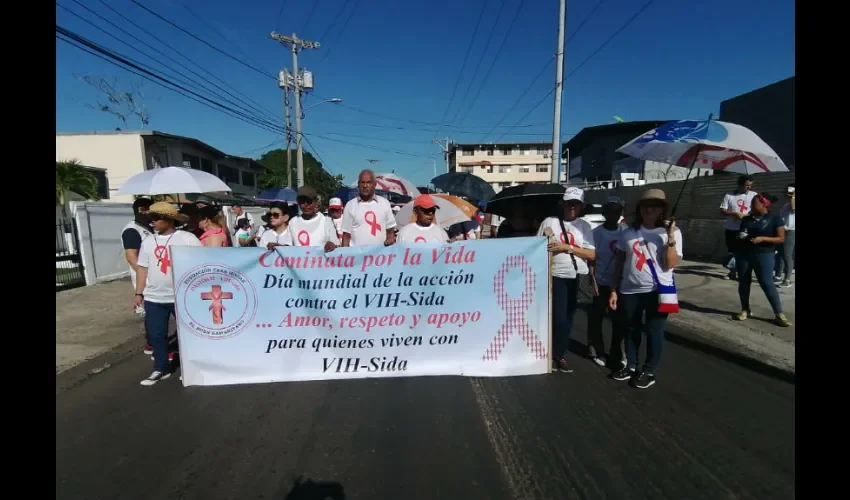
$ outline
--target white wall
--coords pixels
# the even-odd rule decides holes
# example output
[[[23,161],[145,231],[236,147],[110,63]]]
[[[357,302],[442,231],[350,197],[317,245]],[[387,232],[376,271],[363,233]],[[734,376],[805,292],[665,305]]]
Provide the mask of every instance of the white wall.
[[[109,181],[110,197],[109,202],[117,202],[132,203],[133,196],[118,196],[114,194],[128,178],[143,171],[145,163],[144,144],[140,134],[114,134],[110,135],[82,134],[80,135],[56,135],[56,161],[79,160],[83,165],[105,169]]]
[[[87,285],[128,277],[129,271],[123,252],[123,247],[120,236],[123,228],[133,217],[132,204],[92,202],[71,202],[72,210],[77,223],[78,237],[80,246],[79,250],[84,267],[84,272]]]

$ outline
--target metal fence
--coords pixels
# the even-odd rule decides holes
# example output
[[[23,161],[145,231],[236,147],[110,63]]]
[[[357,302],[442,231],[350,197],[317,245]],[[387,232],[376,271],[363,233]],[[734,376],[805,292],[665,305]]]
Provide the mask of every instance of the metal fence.
[[[82,260],[80,256],[78,234],[75,221],[71,218],[58,218],[55,225],[56,245],[56,291],[82,286],[86,284],[83,268]]]

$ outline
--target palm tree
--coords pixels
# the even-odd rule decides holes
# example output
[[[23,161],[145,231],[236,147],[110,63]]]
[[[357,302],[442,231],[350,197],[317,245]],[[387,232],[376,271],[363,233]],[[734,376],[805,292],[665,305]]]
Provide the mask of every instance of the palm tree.
[[[62,207],[63,215],[67,216],[66,210],[65,206],[70,192],[76,193],[86,198],[96,201],[100,199],[98,195],[98,183],[96,177],[90,172],[76,159],[65,161],[56,161],[56,205]]]

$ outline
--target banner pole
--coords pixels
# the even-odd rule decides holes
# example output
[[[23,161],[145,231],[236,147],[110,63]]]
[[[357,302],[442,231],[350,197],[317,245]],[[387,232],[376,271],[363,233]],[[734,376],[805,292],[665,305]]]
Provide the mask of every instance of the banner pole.
[[[553,254],[547,251],[548,259],[548,301],[549,305],[548,309],[549,317],[547,320],[548,332],[548,350],[549,358],[553,359],[552,353],[553,345],[552,317],[553,315],[553,279],[552,275],[553,261]],[[552,373],[552,363],[547,361],[547,372]]]

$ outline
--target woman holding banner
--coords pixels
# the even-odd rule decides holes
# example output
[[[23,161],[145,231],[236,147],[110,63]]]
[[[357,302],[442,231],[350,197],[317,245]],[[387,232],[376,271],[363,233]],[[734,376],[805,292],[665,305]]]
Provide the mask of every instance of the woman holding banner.
[[[610,310],[620,310],[625,326],[627,365],[611,374],[613,379],[621,381],[631,380],[636,388],[647,388],[655,384],[655,372],[660,361],[664,339],[664,330],[668,314],[679,310],[675,289],[673,271],[683,256],[681,232],[672,220],[667,220],[669,205],[662,189],[649,189],[643,193],[636,206],[636,219],[630,227],[622,232],[616,245],[617,251],[615,259],[613,284],[609,300]],[[643,369],[639,372],[639,353],[644,327],[647,331],[647,358]]]

